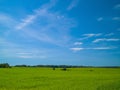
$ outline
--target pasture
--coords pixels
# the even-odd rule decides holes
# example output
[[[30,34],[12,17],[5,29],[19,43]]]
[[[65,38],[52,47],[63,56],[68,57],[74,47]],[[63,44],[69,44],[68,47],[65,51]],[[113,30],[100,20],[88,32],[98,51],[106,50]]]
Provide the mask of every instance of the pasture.
[[[57,70],[52,70],[52,68],[41,68],[23,67],[19,68],[15,67],[11,68],[0,68],[0,90],[120,90],[120,68],[69,68],[65,71],[63,71],[59,68],[55,69]]]

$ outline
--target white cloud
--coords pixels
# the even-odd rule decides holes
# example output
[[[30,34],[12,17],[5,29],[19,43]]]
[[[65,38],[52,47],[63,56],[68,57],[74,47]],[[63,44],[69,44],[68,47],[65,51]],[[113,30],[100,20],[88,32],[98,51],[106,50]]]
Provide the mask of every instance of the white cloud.
[[[3,13],[0,13],[0,23],[3,27],[4,26],[8,28],[12,28],[12,30],[15,24],[16,26],[17,22],[13,19],[11,19],[13,18],[8,15]],[[11,24],[11,22],[12,22],[12,23]]]
[[[115,34],[113,33],[107,33],[109,34],[105,34],[105,36],[111,36]]]
[[[89,38],[90,37],[94,37],[101,36],[103,34],[101,33],[96,33],[98,34],[90,33],[88,34],[83,34],[83,36],[85,36]]]
[[[113,7],[116,9],[120,9],[120,4],[118,4]]]
[[[120,28],[118,28],[117,31],[120,31]]]
[[[22,55],[17,57],[22,58],[26,58],[24,59],[30,58],[34,58],[31,56]]]
[[[50,11],[50,10],[48,9],[53,7],[53,4],[51,3],[49,4],[44,5],[40,8],[36,9],[32,15],[28,15],[25,19],[23,19],[21,23],[19,23],[16,27],[16,29],[21,29],[21,32],[23,32],[26,38],[27,36],[29,40],[30,39],[33,39],[44,42],[49,43],[60,46],[64,46],[64,44],[65,44],[70,40],[69,31],[71,28],[75,27],[76,23],[75,22],[72,18],[69,18],[65,16],[64,15],[57,12]]]
[[[103,17],[99,17],[98,19],[97,17],[97,21],[102,21],[103,19]]]
[[[48,57],[44,56],[42,56],[38,55],[40,56],[34,55],[20,55],[16,57],[20,58],[24,58],[27,59],[27,58],[31,59],[32,58],[36,59],[36,58],[40,59],[44,59]]]
[[[120,17],[113,17],[112,20],[119,21],[120,21]]]
[[[26,52],[20,52],[15,54],[22,55],[30,55],[34,53]]]
[[[70,50],[74,51],[72,52],[77,52],[83,50],[105,50],[116,49],[118,47],[99,47],[87,48],[79,48],[73,47],[75,48],[70,48]]]
[[[106,50],[111,49],[115,49],[117,47],[95,47],[97,48],[92,48],[90,49],[99,50]]]
[[[72,0],[72,2],[70,4],[67,8],[67,10],[70,10],[77,6],[77,5],[79,1],[80,0]]]
[[[95,34],[93,33],[89,33],[91,34],[83,34],[83,36],[92,37],[101,36],[103,34],[99,33]]]
[[[31,15],[28,15],[26,18],[22,19],[22,22],[18,24],[15,28],[19,30],[20,29],[22,29],[27,26],[34,22],[35,20],[36,19],[40,16],[45,15],[45,13],[46,11],[54,6],[57,0],[50,0],[50,3],[45,4],[41,6],[42,7],[35,10],[32,10],[35,12]]]
[[[82,45],[84,43],[80,42],[75,42],[74,45]]]
[[[7,48],[11,48],[17,46],[15,44],[9,41],[4,38],[0,37],[0,47],[1,45],[3,49],[4,47]]]
[[[42,49],[38,48],[34,49],[36,48],[29,48],[31,49],[27,48],[23,49],[24,48],[18,48],[20,49],[14,48],[15,49],[11,52],[14,53],[14,57],[21,58],[29,58],[40,59],[44,59],[49,57],[48,53],[52,52],[51,51],[46,49],[43,49],[41,48]],[[9,51],[10,51],[10,50],[9,49]]]
[[[12,58],[10,57],[15,58],[34,58],[37,59],[46,58],[48,57],[44,55],[46,55],[46,53],[44,50],[40,50],[40,48],[37,52],[35,49],[31,49],[27,50],[29,49],[24,49],[21,47],[17,48],[19,47],[14,46],[14,47],[9,46],[5,46],[7,47],[5,49],[5,47],[1,49],[3,50],[1,50],[4,56],[7,57]]]
[[[28,25],[32,23],[34,20],[35,19],[37,18],[37,15],[30,15],[28,16],[26,17],[28,18],[23,19],[21,23],[15,27],[17,28],[15,29],[19,29],[18,30],[23,28]]]
[[[85,37],[80,38],[79,39],[79,40],[83,40],[93,37],[97,37],[102,35],[102,33],[87,33],[89,34],[85,34],[81,35]]]
[[[120,39],[114,38],[108,38],[110,39],[104,38],[99,38],[101,39],[96,39],[92,42],[95,43],[97,43],[103,41],[119,41]]]
[[[71,48],[69,49],[75,52],[83,50],[85,48],[81,48],[73,47],[75,48]]]
[[[49,51],[45,49],[41,49],[37,48],[38,49],[26,47],[25,46],[23,47],[20,45],[9,41],[4,38],[0,38],[0,46],[2,46],[2,48],[0,48],[0,52],[1,50],[0,54],[3,54],[2,58],[3,57],[5,57],[12,58],[10,57],[15,58],[43,58],[47,57],[47,54],[45,53],[49,53],[46,51]]]

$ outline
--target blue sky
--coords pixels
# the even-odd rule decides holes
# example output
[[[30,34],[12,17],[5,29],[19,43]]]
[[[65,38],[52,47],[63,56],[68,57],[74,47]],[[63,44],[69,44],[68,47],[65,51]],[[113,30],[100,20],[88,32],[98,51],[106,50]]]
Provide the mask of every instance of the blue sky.
[[[83,65],[106,66],[120,66],[120,0],[10,0],[0,0],[0,62],[7,62],[12,65],[21,64],[33,65],[40,64],[55,64],[60,65],[58,64],[77,65]]]

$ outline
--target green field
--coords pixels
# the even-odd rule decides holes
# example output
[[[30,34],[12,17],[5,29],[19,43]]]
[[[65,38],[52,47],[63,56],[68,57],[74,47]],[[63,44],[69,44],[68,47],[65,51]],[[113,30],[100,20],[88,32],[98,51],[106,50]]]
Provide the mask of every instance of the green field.
[[[120,90],[120,68],[70,68],[66,70],[68,71],[63,71],[59,68],[55,70],[52,70],[52,68],[34,68],[28,67],[24,68],[20,67],[22,68],[0,68],[0,90]]]

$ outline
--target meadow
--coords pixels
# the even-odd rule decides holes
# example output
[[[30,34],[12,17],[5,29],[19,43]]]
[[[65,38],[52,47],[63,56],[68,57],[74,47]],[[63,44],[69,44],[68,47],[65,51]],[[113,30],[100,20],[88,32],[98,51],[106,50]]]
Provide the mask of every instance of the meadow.
[[[14,67],[12,68],[0,68],[0,90],[120,90],[120,68],[69,68],[65,71],[64,71],[59,68],[55,69],[57,70],[52,70],[52,68],[44,68],[20,67]]]

